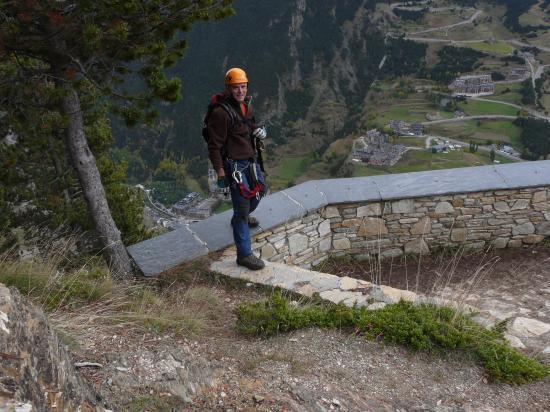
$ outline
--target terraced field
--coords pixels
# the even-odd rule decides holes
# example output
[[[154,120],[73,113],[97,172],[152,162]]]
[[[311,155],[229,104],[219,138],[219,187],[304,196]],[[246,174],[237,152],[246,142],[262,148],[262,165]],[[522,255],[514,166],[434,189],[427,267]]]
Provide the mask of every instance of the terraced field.
[[[376,120],[376,122],[380,128],[388,124],[390,120],[395,119],[411,122],[422,122],[427,120],[426,115],[429,113],[433,113],[438,110],[429,102],[423,98],[418,96],[400,101],[392,105],[381,113]],[[439,113],[442,118],[451,118],[453,117],[452,113],[446,112],[440,110]]]
[[[393,167],[385,168],[374,167],[358,165],[355,167],[354,176],[366,176],[390,173],[400,173],[453,168],[485,165],[492,163],[487,153],[478,152],[473,153],[462,151],[452,151],[448,153],[440,153],[434,154],[427,150],[408,151],[401,161]],[[510,160],[497,156],[497,160],[502,163],[507,163],[511,162]]]
[[[502,41],[498,41],[494,42],[485,41],[483,42],[470,43],[466,46],[476,50],[488,53],[500,55],[509,55],[514,51],[514,47],[507,43]]]
[[[522,86],[518,83],[511,83],[509,84],[496,84],[495,90],[495,94],[488,97],[492,100],[497,100],[511,103],[521,105],[521,100],[522,96],[519,92]]]
[[[513,121],[501,120],[492,120],[490,121],[468,121],[457,123],[450,123],[434,125],[429,127],[430,134],[466,141],[473,140],[485,143],[488,139],[496,142],[508,143],[518,149],[522,148],[520,141],[521,128],[513,124]]]
[[[498,103],[494,102],[481,101],[477,100],[468,100],[459,104],[459,108],[465,113],[470,116],[499,114],[500,115],[515,116],[517,115],[518,109],[513,107]],[[488,97],[490,100],[491,96]]]

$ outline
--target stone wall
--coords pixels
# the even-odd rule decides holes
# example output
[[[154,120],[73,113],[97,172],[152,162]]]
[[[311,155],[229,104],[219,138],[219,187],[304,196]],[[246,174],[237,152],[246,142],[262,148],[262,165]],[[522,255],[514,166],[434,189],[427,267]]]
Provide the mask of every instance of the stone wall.
[[[348,203],[326,206],[302,217],[264,232],[254,237],[253,249],[263,259],[294,264],[307,267],[319,263],[331,254],[350,254],[362,258],[379,253],[382,258],[401,256],[405,253],[426,254],[435,247],[450,246],[463,246],[468,249],[519,247],[539,243],[550,235],[550,191],[548,187],[502,190],[412,198],[383,202]]]
[[[480,248],[492,244],[496,247],[514,247],[538,242],[548,234],[548,189],[550,185],[550,160],[350,178],[312,180],[272,194],[263,199],[253,214],[260,222],[260,226],[253,229],[254,249],[266,259],[306,265],[319,261],[331,253],[363,255],[380,252],[384,256],[397,256],[403,253],[425,253],[437,245],[466,245],[472,248]],[[229,210],[128,247],[128,251],[144,275],[153,276],[210,252],[223,250],[234,244],[230,222],[233,211]]]

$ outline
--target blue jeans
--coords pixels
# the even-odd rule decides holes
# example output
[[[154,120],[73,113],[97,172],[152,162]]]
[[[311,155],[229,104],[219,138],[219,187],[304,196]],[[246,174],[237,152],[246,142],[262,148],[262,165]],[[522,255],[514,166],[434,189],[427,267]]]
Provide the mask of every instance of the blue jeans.
[[[227,159],[225,162],[225,171],[226,175],[231,181],[230,188],[233,210],[234,214],[231,220],[232,229],[238,257],[245,257],[252,254],[250,234],[248,223],[249,214],[253,212],[257,207],[260,201],[259,195],[250,199],[243,197],[238,184],[233,177],[233,173],[237,171],[241,173],[242,182],[248,190],[251,188],[250,183],[252,180],[250,174],[250,167],[251,162],[248,160],[233,160]],[[256,168],[258,179],[262,185],[265,185],[264,177],[257,163]]]

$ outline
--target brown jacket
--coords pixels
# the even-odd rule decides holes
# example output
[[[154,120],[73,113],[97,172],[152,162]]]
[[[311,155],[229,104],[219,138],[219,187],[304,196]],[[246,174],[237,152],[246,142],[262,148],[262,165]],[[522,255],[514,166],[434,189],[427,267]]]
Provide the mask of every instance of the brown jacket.
[[[230,118],[225,109],[219,106],[214,109],[209,117],[207,124],[209,139],[208,145],[209,157],[216,172],[223,168],[223,158],[229,158],[235,160],[244,160],[253,157],[255,153],[251,136],[251,132],[255,127],[255,122],[252,107],[249,102],[251,100],[247,97],[247,111],[246,116],[242,116],[240,107],[236,101],[230,96],[227,100],[235,110],[239,116],[239,120],[232,130],[230,126]]]

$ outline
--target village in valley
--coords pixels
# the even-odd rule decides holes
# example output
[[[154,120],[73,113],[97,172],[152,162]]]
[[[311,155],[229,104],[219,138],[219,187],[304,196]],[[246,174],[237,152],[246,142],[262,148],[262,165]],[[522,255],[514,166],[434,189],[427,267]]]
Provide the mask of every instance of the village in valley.
[[[476,8],[456,6],[446,1],[417,1],[378,6],[378,11],[385,16],[394,14],[401,17],[391,22],[387,36],[397,36],[427,45],[427,64],[432,66],[432,74],[441,66],[447,71],[435,81],[416,76],[375,80],[365,112],[364,131],[353,139],[347,162],[352,165],[353,176],[359,176],[477,165],[526,161],[534,159],[526,148],[520,117],[550,122],[548,93],[550,50],[542,40],[548,37],[547,31],[526,31],[520,35],[496,26],[493,18],[487,16],[502,12],[488,4],[478,4]],[[457,65],[473,56],[471,64],[464,64],[453,78],[445,77],[456,69],[442,64],[446,50],[460,52],[464,57],[457,57]],[[540,14],[538,7],[533,7],[527,14],[531,20],[521,15],[520,23],[526,24]]]

